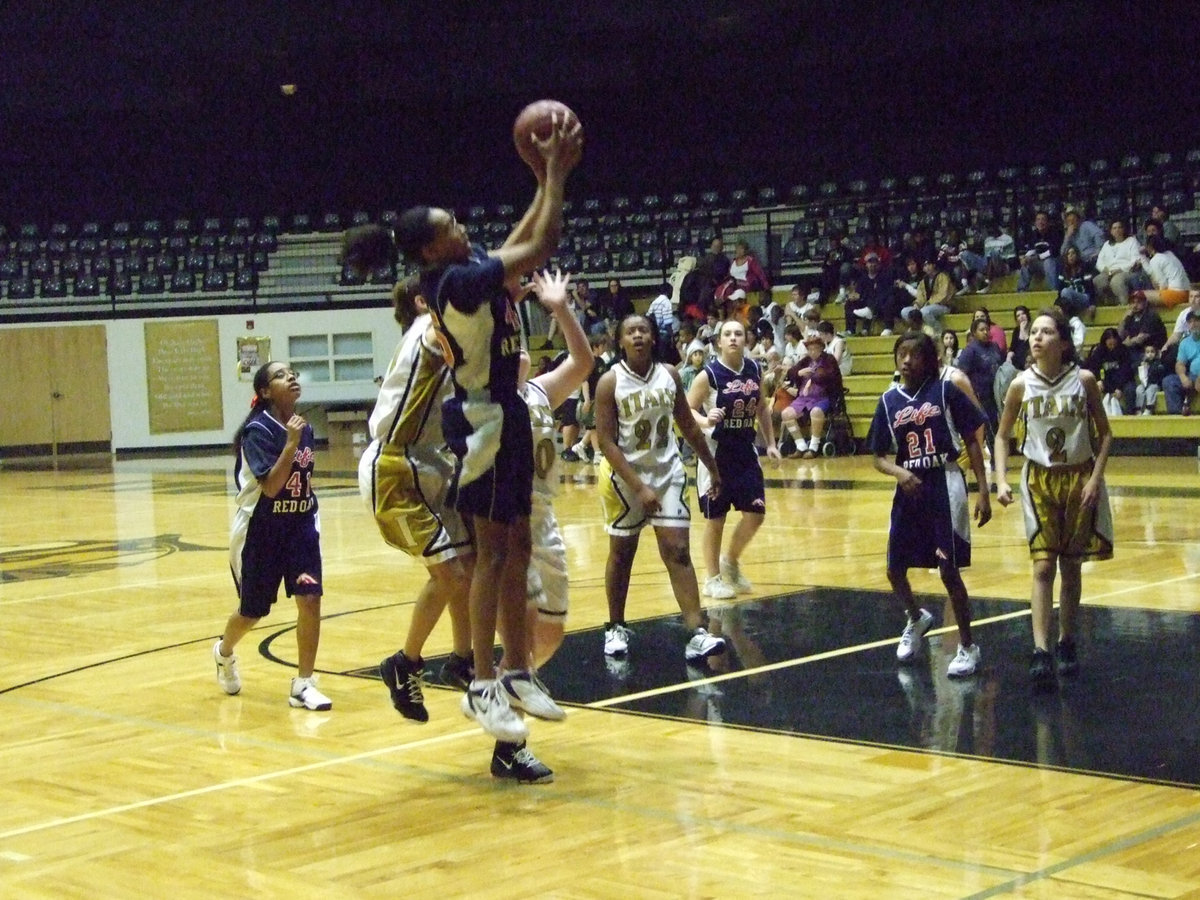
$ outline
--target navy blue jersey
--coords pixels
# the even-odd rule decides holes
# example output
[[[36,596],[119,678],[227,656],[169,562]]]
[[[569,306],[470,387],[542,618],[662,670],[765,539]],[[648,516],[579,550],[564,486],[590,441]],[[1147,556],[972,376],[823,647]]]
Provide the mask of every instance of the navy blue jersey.
[[[238,509],[259,518],[276,520],[283,527],[291,527],[299,518],[312,519],[317,512],[317,502],[311,483],[314,465],[314,441],[311,428],[306,425],[303,430],[288,479],[276,497],[268,497],[261,490],[260,480],[266,476],[282,453],[287,442],[287,429],[262,407],[251,417],[244,428],[240,454],[235,461],[234,478],[239,490],[237,501]]]
[[[430,306],[436,326],[446,343],[447,356],[460,397],[487,392],[493,402],[503,402],[507,399],[524,406],[516,393],[521,345],[519,315],[504,286],[505,273],[501,260],[489,256],[481,246],[472,245],[469,262],[451,264],[442,269],[427,271],[421,276],[421,289]]]
[[[982,411],[961,391],[948,381],[931,376],[911,396],[901,384],[894,385],[881,396],[867,438],[867,448],[876,455],[895,454],[895,463],[903,468],[916,470],[943,468],[948,460],[955,460],[962,447],[962,435],[972,435],[985,421]]]
[[[705,406],[705,411],[717,408],[724,410],[724,419],[713,428],[712,437],[719,449],[724,444],[741,443],[752,447],[754,443],[761,389],[761,379],[759,367],[755,360],[745,356],[740,372],[735,372],[716,359],[709,361],[704,367],[709,382],[710,390]]]

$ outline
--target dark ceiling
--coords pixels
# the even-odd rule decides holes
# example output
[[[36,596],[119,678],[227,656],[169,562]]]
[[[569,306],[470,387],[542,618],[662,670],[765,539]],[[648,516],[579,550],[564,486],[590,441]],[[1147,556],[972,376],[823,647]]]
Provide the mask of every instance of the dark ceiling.
[[[530,181],[511,149],[508,128],[521,104],[543,95],[564,99],[578,111],[587,129],[587,156],[570,189],[577,195],[774,183],[1070,158],[1200,142],[1196,102],[1178,86],[1196,84],[1195,55],[1184,46],[1185,23],[1158,7],[1136,19],[1132,4],[1116,17],[1099,4],[967,0],[955,4],[693,0],[688,3],[524,3],[291,2],[51,3],[13,0],[0,6],[0,166],[0,219],[69,217],[394,206],[421,200],[456,204],[523,197]],[[295,95],[282,95],[280,84],[296,84]]]

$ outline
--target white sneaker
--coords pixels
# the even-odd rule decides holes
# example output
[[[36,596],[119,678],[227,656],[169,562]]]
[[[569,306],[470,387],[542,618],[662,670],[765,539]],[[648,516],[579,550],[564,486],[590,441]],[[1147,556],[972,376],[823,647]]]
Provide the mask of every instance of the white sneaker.
[[[720,600],[726,600],[736,598],[737,592],[735,589],[723,581],[721,575],[715,575],[707,578],[704,585],[703,594],[711,599]]]
[[[874,313],[868,308],[862,308],[854,310],[854,316],[870,321],[874,319]]]
[[[909,662],[916,656],[921,640],[933,623],[933,617],[926,609],[920,609],[920,614],[917,620],[909,620],[902,634],[896,650],[897,659],[901,662]]]
[[[604,652],[606,656],[622,656],[628,651],[629,638],[634,632],[623,624],[615,624],[606,628],[604,638]]]
[[[749,593],[753,592],[753,586],[741,571],[739,563],[731,560],[727,557],[720,557],[720,563],[721,579],[739,594]]]
[[[885,328],[880,332],[880,336],[893,336],[893,330],[889,328]]]
[[[691,662],[704,659],[724,653],[726,648],[726,643],[723,638],[710,635],[704,627],[698,627],[687,645],[685,651],[685,660]]]
[[[306,678],[296,677],[292,679],[288,704],[295,708],[304,708],[310,710],[324,711],[332,709],[332,701],[316,687],[315,677],[311,676]]]
[[[566,712],[557,705],[544,685],[532,670],[512,670],[502,675],[499,680],[505,691],[510,705],[540,719],[560,721],[566,718]]]
[[[484,731],[501,741],[519,744],[529,736],[529,728],[513,709],[508,700],[507,693],[496,679],[475,679],[461,700],[461,709],[465,717],[475,720]]]
[[[981,658],[981,652],[977,644],[972,643],[969,647],[964,648],[960,643],[955,656],[948,665],[947,674],[951,677],[966,677],[975,673]]]
[[[239,693],[241,688],[241,683],[237,665],[238,659],[235,653],[227,657],[220,654],[221,639],[214,644],[212,653],[216,666],[218,684],[227,695],[235,695]]]

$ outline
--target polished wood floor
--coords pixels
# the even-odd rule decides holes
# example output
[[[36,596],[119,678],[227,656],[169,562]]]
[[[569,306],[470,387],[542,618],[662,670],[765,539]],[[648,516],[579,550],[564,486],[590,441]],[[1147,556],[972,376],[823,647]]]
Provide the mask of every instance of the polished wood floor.
[[[573,708],[565,724],[535,723],[533,748],[557,771],[554,785],[523,787],[494,783],[487,771],[491,743],[458,713],[456,693],[427,690],[431,721],[421,726],[400,719],[377,681],[351,675],[396,649],[423,571],[381,542],[356,493],[350,454],[330,451],[318,460],[327,591],[318,667],[335,709],[326,713],[291,710],[286,703],[294,614],[285,598],[240,647],[244,688],[239,697],[224,697],[215,682],[209,649],[233,603],[226,553],[232,487],[225,456],[110,461],[64,458],[58,470],[4,461],[0,474],[0,897],[211,897],[889,897],[1200,897],[1200,792],[1185,786],[949,754],[635,713],[603,700]],[[861,458],[784,462],[772,473],[768,520],[744,563],[760,594],[780,594],[812,586],[884,590],[883,557],[890,489]],[[1094,606],[1198,614],[1200,496],[1196,458],[1125,458],[1110,466],[1118,549],[1115,561],[1085,566],[1084,601]],[[593,629],[604,621],[603,576],[606,547],[587,466],[579,466],[557,504],[569,546],[572,586],[571,630]],[[975,564],[965,575],[972,594],[1026,602],[1030,581],[1018,507],[975,532]],[[650,540],[636,561],[629,608],[635,618],[669,615],[675,607]],[[936,576],[917,571],[915,589],[940,595]],[[429,652],[448,650],[447,632],[438,631]],[[1200,646],[1177,664],[1194,668]],[[1178,738],[1200,748],[1194,732]],[[692,558],[700,560],[697,523]]]

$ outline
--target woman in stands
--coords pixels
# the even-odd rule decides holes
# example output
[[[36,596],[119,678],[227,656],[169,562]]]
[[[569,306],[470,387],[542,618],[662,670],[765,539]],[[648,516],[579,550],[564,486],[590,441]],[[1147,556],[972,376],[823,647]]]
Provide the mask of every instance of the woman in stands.
[[[986,416],[990,434],[994,434],[998,421],[998,408],[994,392],[995,379],[1005,355],[992,339],[991,328],[986,318],[978,318],[972,323],[971,340],[959,356],[957,366],[969,379],[975,394]]]
[[[1090,316],[1095,312],[1095,298],[1094,275],[1085,265],[1078,249],[1072,244],[1062,257],[1062,265],[1057,276],[1058,304],[1069,317],[1085,315]]]
[[[697,488],[706,525],[703,543],[707,576],[703,592],[712,599],[730,599],[739,593],[750,593],[753,587],[741,572],[739,559],[765,518],[765,488],[756,446],[756,430],[761,428],[768,457],[779,460],[771,418],[770,396],[764,392],[759,364],[745,354],[745,330],[739,321],[729,319],[720,326],[717,343],[718,355],[701,368],[688,392],[688,402],[712,450],[721,476],[719,494],[710,497],[708,471],[701,466],[697,472]],[[720,553],[726,516],[732,507],[742,514],[732,536],[727,556]]]
[[[1034,645],[1029,674],[1035,690],[1052,690],[1055,686],[1055,665],[1062,676],[1078,672],[1076,631],[1081,592],[1081,569],[1083,561],[1110,559],[1113,552],[1113,528],[1103,475],[1112,439],[1096,376],[1078,365],[1066,318],[1059,310],[1043,310],[1032,322],[1030,340],[1031,366],[1015,378],[1006,395],[994,449],[997,500],[1006,507],[1014,500],[1007,478],[1008,444],[1018,417],[1023,421],[1021,490],[1026,532],[1033,564],[1032,625]],[[1056,571],[1062,574],[1058,639],[1051,656],[1053,596]]]
[[[725,643],[705,630],[696,575],[690,558],[687,478],[671,423],[676,424],[711,477],[710,496],[720,495],[721,477],[714,458],[689,407],[680,377],[674,368],[655,360],[652,326],[644,316],[631,315],[619,322],[616,337],[622,359],[598,381],[596,401],[596,429],[604,458],[598,480],[606,531],[610,537],[605,582],[610,620],[605,627],[604,654],[610,657],[624,657],[632,634],[624,619],[630,574],[642,529],[648,524],[654,528],[660,556],[667,569],[675,597],[691,635],[685,649],[685,659],[694,662],[725,652]]]
[[[322,569],[317,502],[312,486],[314,444],[311,426],[295,411],[301,392],[297,375],[282,361],[263,364],[254,375],[252,408],[234,436],[235,482],[239,489],[231,535],[230,562],[239,601],[238,609],[230,615],[222,635],[212,648],[219,686],[229,695],[239,694],[241,683],[234,651],[240,639],[271,611],[281,581],[288,596],[296,597],[298,672],[291,682],[288,705],[311,710],[330,710],[333,702],[316,687],[314,669],[319,639],[322,590]]]

